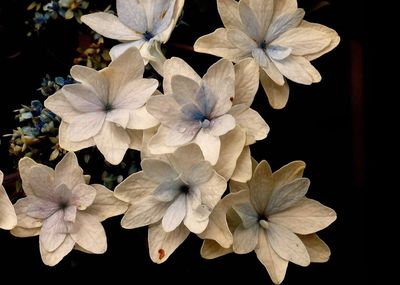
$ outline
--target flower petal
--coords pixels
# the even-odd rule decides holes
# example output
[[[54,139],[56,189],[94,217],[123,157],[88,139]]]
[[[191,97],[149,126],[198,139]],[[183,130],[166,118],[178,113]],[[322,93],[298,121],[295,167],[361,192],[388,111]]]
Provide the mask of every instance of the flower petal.
[[[306,198],[303,198],[301,201],[289,208],[281,212],[279,212],[269,216],[269,221],[280,225],[285,227],[291,231],[295,233],[304,235],[314,233],[323,229],[330,225],[334,221],[336,220],[336,213],[331,209],[314,200]]]
[[[67,134],[68,132],[69,124],[63,121],[62,121],[59,127],[59,141],[60,147],[71,152],[76,151],[96,145],[93,138],[89,138],[89,139],[77,142],[74,142],[69,139]]]
[[[208,240],[204,240],[200,252],[202,257],[206,259],[213,259],[233,252],[233,251],[232,247],[226,248],[223,247],[215,241],[214,240],[210,240],[206,239]]]
[[[169,26],[159,34],[158,33],[158,38],[162,43],[166,43],[169,39],[173,29],[177,26],[177,23],[180,18],[184,4],[185,0],[175,0],[175,3],[172,18],[170,22],[169,21]],[[166,18],[166,14],[165,13],[164,18]]]
[[[250,107],[253,101],[259,86],[259,68],[255,60],[248,58],[242,60],[234,66],[235,70],[235,96],[233,99],[233,105],[244,104],[248,107]]]
[[[7,230],[9,230],[13,228],[13,227],[17,225],[17,217],[13,207],[3,186],[0,183],[0,228]],[[0,170],[1,178],[1,182],[3,179],[3,174]]]
[[[92,204],[95,198],[96,194],[96,189],[90,185],[88,185],[84,183],[75,186],[72,190],[72,203],[80,210],[84,210]]]
[[[321,32],[325,33],[326,37],[328,37],[331,39],[330,43],[327,47],[320,51],[315,53],[306,55],[305,57],[310,61],[315,59],[330,51],[336,47],[339,43],[340,42],[340,38],[336,31],[325,26],[320,24],[315,23],[311,23],[303,20],[300,26],[303,27],[309,27]]]
[[[245,146],[237,160],[236,166],[231,178],[231,180],[244,183],[250,180],[252,176],[252,163],[251,158],[250,147],[249,146]]]
[[[105,231],[98,218],[87,213],[82,211],[79,211],[76,216],[76,220],[72,227],[70,234],[73,240],[80,246],[86,250],[92,253],[96,254],[100,254],[105,252],[107,248],[107,241]]]
[[[240,53],[236,52],[235,51],[234,55],[240,54],[247,55],[251,54],[252,50],[258,48],[258,46],[255,40],[249,37],[246,33],[241,30],[235,29],[227,29],[226,32],[226,37],[232,46],[233,47],[227,46],[231,49],[235,48],[240,50]]]
[[[246,136],[244,131],[240,127],[236,127],[236,128],[224,135],[220,137],[221,143],[221,148],[218,160],[214,167],[218,174],[222,175],[226,180],[229,180],[233,174],[236,167],[237,161],[245,145],[246,140]]]
[[[68,152],[59,163],[55,166],[55,176],[54,181],[56,186],[61,184],[65,184],[69,189],[73,189],[76,185],[80,184],[85,183],[82,169],[79,165],[77,158],[74,152]]]
[[[32,190],[29,182],[31,178],[30,171],[31,167],[32,167],[38,164],[35,161],[28,157],[24,157],[19,160],[18,165],[18,169],[22,182],[22,186],[23,190],[26,195],[33,195],[33,190]]]
[[[210,67],[207,71],[203,78],[203,81],[206,86],[206,90],[205,94],[208,102],[216,102],[214,106],[210,115],[213,118],[225,114],[231,107],[233,103],[229,100],[234,97],[235,93],[235,73],[233,65],[231,62],[225,59],[221,59]]]
[[[94,138],[96,145],[99,150],[104,156],[107,161],[112,164],[115,165],[119,164],[122,160],[129,146],[130,139],[128,135],[125,130],[117,126],[113,123],[105,121],[103,126],[99,134],[97,134]]]
[[[33,179],[29,179],[29,183],[33,192],[35,196],[42,199],[51,201],[54,197],[53,189],[54,185],[54,170],[44,165],[40,164],[36,164],[30,168],[29,176],[34,178]]]
[[[291,50],[291,54],[296,55],[302,55],[313,54],[321,51],[329,45],[331,41],[330,37],[324,33],[312,28],[298,27],[288,31],[283,34],[277,39],[270,44],[290,48]],[[273,58],[278,60],[280,58]]]
[[[270,276],[274,284],[281,284],[285,276],[288,264],[288,261],[280,257],[272,248],[268,238],[265,230],[260,230],[259,232],[258,243],[255,249],[255,251],[260,262],[264,265]]]
[[[147,19],[147,24],[148,30],[153,32],[157,34],[162,31],[168,26],[171,21],[172,16],[175,3],[175,1],[171,0],[161,2],[147,1],[141,1],[140,4],[144,9],[146,13]],[[169,9],[173,10],[170,13]],[[165,28],[161,29],[161,27],[162,26]],[[168,15],[166,14],[168,10]]]
[[[168,208],[162,220],[162,224],[164,231],[169,232],[173,231],[174,230],[180,225],[184,218],[185,218],[187,209],[186,202],[186,195],[184,194],[180,194],[175,200]]]
[[[198,38],[194,45],[194,50],[197,52],[205,53],[229,59],[230,60],[237,60],[244,57],[249,53],[247,44],[244,48],[246,49],[242,50],[235,45],[235,43],[231,42],[228,38],[227,30],[223,28],[220,28],[211,33]],[[237,37],[236,35],[232,35],[232,39],[236,39]],[[243,36],[239,37],[242,38]]]
[[[269,57],[274,60],[282,60],[289,56],[291,54],[293,54],[292,49],[292,48],[280,45],[277,43],[273,42],[267,47],[266,51]]]
[[[220,200],[227,187],[227,183],[225,179],[224,178],[213,171],[212,175],[208,180],[208,181],[197,186],[196,188],[200,191],[202,203],[212,210],[217,204]]]
[[[256,211],[260,214],[264,213],[267,207],[267,205],[271,204],[270,198],[273,194],[274,187],[272,178],[271,177],[271,172],[270,167],[267,161],[263,160],[258,165],[255,170],[252,178],[249,182],[250,196],[250,200],[252,204]]]
[[[56,265],[74,248],[75,242],[68,234],[65,239],[59,247],[53,251],[47,251],[40,241],[39,240],[39,244],[40,252],[43,263],[49,266],[54,266]]]
[[[115,123],[118,126],[124,129],[126,128],[128,123],[130,119],[130,111],[126,109],[114,109],[106,113],[105,120],[109,122]]]
[[[271,196],[267,207],[265,210],[265,214],[271,215],[287,209],[295,205],[304,197],[308,190],[310,184],[310,180],[306,178],[298,178],[280,188],[275,188]]]
[[[10,232],[11,234],[17,237],[22,237],[20,238],[29,237],[38,236],[40,233],[41,228],[40,227],[36,228],[25,228],[17,226],[10,230]]]
[[[80,114],[81,114],[78,110],[74,108],[66,98],[61,89],[55,93],[55,94],[50,96],[46,99],[44,103],[45,107],[52,111],[54,113],[61,117],[63,121],[67,122],[71,122],[73,118]]]
[[[224,135],[235,128],[236,124],[235,118],[231,115],[229,114],[225,114],[211,121],[211,125],[209,129],[203,129],[203,131],[209,133],[209,134],[215,136],[219,136],[217,137]]]
[[[114,109],[137,109],[143,106],[158,87],[158,81],[155,79],[149,79],[139,79],[133,80],[124,85],[112,103]]]
[[[274,184],[277,189],[294,180],[303,176],[303,174],[306,164],[302,161],[293,161],[282,167],[278,170],[273,173],[272,176],[274,180]]]
[[[291,13],[287,13],[283,14],[277,18],[273,21],[268,29],[267,33],[265,37],[265,42],[269,43],[276,39],[278,37],[285,32],[291,29],[295,28],[300,25],[301,22],[304,17],[305,13],[303,9],[297,9],[297,10]]]
[[[101,221],[125,213],[128,208],[128,204],[120,200],[115,197],[113,191],[109,190],[105,186],[98,184],[91,184],[90,186],[96,189],[96,196],[93,202],[85,211],[87,213],[97,218]]]
[[[254,19],[251,21],[256,21],[257,24],[259,28],[259,39],[262,39],[265,35],[270,23],[271,22],[274,10],[274,2],[276,1],[254,0],[243,0],[240,2],[246,3],[249,8],[254,16]],[[243,8],[239,3],[239,10]],[[245,26],[247,24],[242,20]],[[240,15],[242,18],[242,13]],[[248,15],[251,16],[251,14]]]
[[[81,16],[81,21],[87,25],[92,29],[98,33],[108,38],[124,41],[129,41],[141,39],[142,36],[129,28],[120,21],[119,18],[112,14],[103,12],[96,12],[98,13],[93,13]]]
[[[129,120],[127,126],[128,129],[143,130],[144,130],[157,126],[160,122],[153,116],[148,112],[146,106],[143,106],[135,110],[131,110],[129,113]]]
[[[127,211],[121,221],[121,225],[123,228],[130,229],[138,228],[159,222],[165,214],[170,204],[168,203],[161,202],[154,197],[150,195],[132,204]]]
[[[151,97],[148,101],[146,107],[147,111],[153,116],[158,119],[161,123],[171,128],[175,126],[177,120],[181,115],[180,110],[180,106],[172,96],[164,95],[157,95]]]
[[[259,22],[256,15],[254,10],[252,10],[249,6],[249,1],[243,0],[239,2],[239,13],[243,28],[248,36],[256,42],[260,42],[263,38],[263,36],[264,36],[262,32],[265,27],[262,27]],[[266,2],[270,2],[273,6],[273,1],[263,1]],[[258,2],[260,1],[256,0],[254,1]]]
[[[67,224],[64,220],[64,210],[58,210],[52,215],[44,221],[41,230],[39,240],[42,245],[44,249],[51,252],[55,250],[62,244],[66,237],[68,233],[68,229]]]
[[[232,245],[233,239],[232,234],[228,225],[227,218],[227,212],[234,204],[243,203],[248,199],[248,191],[242,191],[235,193],[231,193],[226,196],[221,200],[218,203],[214,209],[209,217],[209,222],[207,227],[205,231],[198,236],[203,239],[207,239],[214,240],[220,244],[223,248],[228,248]]]
[[[259,217],[258,213],[255,210],[251,204],[252,203],[247,202],[242,204],[233,205],[233,208],[240,217],[244,228],[249,228],[257,224],[258,226]]]
[[[191,66],[187,64],[184,60],[176,57],[172,57],[172,58],[165,61],[164,66],[164,71],[163,88],[165,95],[171,95],[173,91],[172,90],[172,78],[176,76],[176,75],[180,75],[190,79],[194,81],[200,86],[202,80],[198,74],[193,70]],[[186,95],[191,95],[190,93]]]
[[[317,234],[312,234],[308,235],[298,235],[300,239],[304,244],[305,245],[310,256],[311,263],[312,262],[321,263],[326,262],[328,261],[331,254],[331,252],[328,246],[319,238]]]
[[[240,19],[239,8],[239,4],[237,1],[233,0],[217,0],[217,6],[219,14],[223,23],[226,28],[231,28],[242,29],[242,24]]]
[[[144,134],[144,130],[138,130],[130,129],[126,129],[126,131],[128,134],[130,138],[130,143],[129,148],[132,149],[140,151],[142,151],[143,139]]]
[[[193,175],[192,170],[199,162],[204,161],[204,158],[200,148],[195,144],[189,144],[189,145],[178,148],[172,155],[168,155],[168,159],[171,164],[176,171],[186,180],[190,180],[188,179]],[[192,159],[187,159],[189,157]]]
[[[183,105],[194,104],[199,110],[204,112],[201,102],[202,98],[201,97],[201,93],[199,94],[201,86],[201,81],[199,85],[199,83],[192,79],[188,77],[180,75],[174,75],[171,80],[171,86],[172,94],[171,94],[178,104],[182,106]]]
[[[37,219],[46,219],[52,215],[60,209],[60,206],[56,203],[34,197],[32,197],[31,201],[26,210],[26,214],[31,217]]]
[[[102,73],[108,78],[110,86],[109,97],[110,102],[114,102],[115,97],[122,91],[128,83],[137,79],[143,78],[144,68],[144,63],[141,55],[138,49],[134,47],[130,47],[123,52],[120,56],[112,61],[108,67],[101,70],[101,74]]]
[[[199,146],[202,151],[205,160],[208,160],[213,166],[217,163],[219,156],[221,143],[220,138],[209,134],[202,129],[198,132],[198,133],[194,140],[195,143]]]
[[[266,73],[264,69],[260,68],[260,80],[265,92],[267,95],[270,104],[272,108],[277,109],[281,109],[285,107],[287,103],[289,96],[289,87],[286,81],[287,80],[284,80],[284,84],[281,86],[275,83]]]
[[[137,0],[117,0],[116,6],[118,15],[118,19],[125,25],[137,32],[141,33],[145,33],[147,30],[147,21],[146,14],[144,9]]]
[[[68,101],[78,112],[83,113],[100,111],[104,111],[104,102],[102,102],[100,98],[91,87],[85,85],[80,83],[65,85],[61,89],[65,97]]]
[[[179,178],[177,178],[173,180],[167,180],[163,182],[154,190],[153,195],[158,201],[167,202],[169,202],[173,200],[181,193],[180,188],[181,187],[186,184],[184,184]]]
[[[277,1],[274,1],[274,6],[273,21],[274,21],[281,16],[285,14],[292,13],[296,11],[298,7],[297,2],[297,0],[281,0]]]
[[[146,42],[144,39],[140,39],[130,42],[126,42],[115,45],[110,49],[109,54],[111,58],[112,62],[116,60],[131,48],[136,48],[141,49],[142,47]],[[143,59],[141,60],[145,62],[143,63],[146,64],[149,62],[147,60]]]
[[[292,55],[280,61],[273,60],[273,62],[282,74],[289,79],[297,83],[308,85],[321,81],[321,76],[318,71],[314,68],[308,60],[301,56],[296,56]]]
[[[280,257],[284,259],[292,262],[301,266],[308,266],[310,262],[310,257],[305,246],[297,236],[286,228],[273,223],[269,223],[269,227],[267,230],[267,238],[268,238],[272,248]]]
[[[100,133],[104,125],[104,122],[106,117],[106,113],[102,111],[92,112],[79,115],[74,118],[69,125],[67,132],[68,139],[74,142],[84,141],[90,138],[94,137]]]
[[[15,212],[17,216],[17,227],[19,227],[27,229],[36,229],[41,227],[42,225],[42,221],[41,219],[37,219],[32,217],[27,214],[28,210],[28,208],[37,198],[31,195],[28,196],[20,199],[14,204],[14,206]]]
[[[107,80],[103,75],[103,74],[99,72],[94,69],[84,66],[80,65],[74,65],[70,71],[71,75],[75,80],[80,82],[92,88],[98,96],[103,103],[107,103],[108,92],[109,88],[109,84]]]
[[[275,83],[279,85],[283,85],[285,81],[283,76],[281,72],[277,68],[267,55],[264,50],[263,50],[259,48],[252,51],[252,55],[257,62],[258,62],[260,66],[264,71]]]
[[[155,155],[160,154],[171,153],[175,151],[178,147],[174,146],[170,146],[166,144],[166,141],[170,133],[170,129],[162,126],[160,126],[157,132],[149,141],[148,146],[150,153]]]
[[[178,176],[177,172],[167,163],[161,160],[153,159],[145,159],[141,161],[141,166],[146,176],[147,177],[152,181],[156,183],[161,183],[167,181],[175,180]]]
[[[150,195],[157,186],[157,184],[153,182],[146,176],[145,176],[143,171],[142,171],[131,174],[115,188],[114,193],[115,197],[121,200],[132,204],[139,200],[140,200],[149,195]]]
[[[162,76],[163,76],[163,65],[166,60],[161,48],[161,43],[158,41],[153,41],[144,43],[140,50],[142,55],[145,60],[148,60],[151,65],[155,70],[158,73]]]
[[[201,205],[196,208],[194,208],[188,207],[184,221],[183,221],[185,226],[192,232],[198,234],[204,231],[206,228],[208,224],[209,220],[209,216],[211,212],[209,208],[205,205]]]
[[[169,257],[184,240],[186,239],[190,232],[184,225],[179,226],[173,231],[169,232],[165,232],[161,223],[160,223],[149,226],[148,238],[149,252],[152,261],[156,263],[162,263],[168,259]]]
[[[252,144],[259,140],[265,139],[268,134],[270,129],[268,125],[257,111],[248,108],[244,105],[234,105],[230,111],[230,114],[234,116],[236,123],[246,131],[246,145]]]
[[[258,234],[260,226],[259,227],[258,223],[246,228],[245,228],[243,224],[241,225],[237,228],[236,229],[233,234],[233,251],[238,254],[245,254],[250,252],[254,250],[257,245],[258,241]]]

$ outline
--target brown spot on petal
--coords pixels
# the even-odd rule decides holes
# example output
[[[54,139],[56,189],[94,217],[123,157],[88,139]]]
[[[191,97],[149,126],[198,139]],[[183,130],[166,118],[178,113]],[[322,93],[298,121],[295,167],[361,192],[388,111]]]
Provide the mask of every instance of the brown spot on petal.
[[[164,249],[159,249],[158,251],[159,255],[159,259],[161,260],[165,257],[165,253]]]
[[[167,11],[167,10],[166,10],[162,12],[160,16],[161,21],[165,16]]]

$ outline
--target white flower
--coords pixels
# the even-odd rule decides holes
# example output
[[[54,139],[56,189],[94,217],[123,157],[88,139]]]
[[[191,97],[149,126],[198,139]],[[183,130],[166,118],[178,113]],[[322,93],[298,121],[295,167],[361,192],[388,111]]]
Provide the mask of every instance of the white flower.
[[[218,0],[218,10],[225,27],[218,29],[212,33],[199,38],[194,45],[195,51],[207,53],[237,61],[244,58],[254,58],[260,66],[260,79],[272,107],[277,109],[282,108],[286,105],[289,93],[289,88],[284,77],[301,84],[310,84],[322,80],[319,72],[311,65],[310,61],[326,53],[338,45],[340,39],[335,31],[322,25],[307,22],[303,20],[305,10],[297,9],[297,0],[242,0],[238,2],[234,0]]]
[[[68,151],[75,151],[96,145],[107,161],[115,165],[121,162],[128,148],[138,149],[142,142],[137,140],[139,131],[156,126],[159,122],[147,112],[145,106],[146,102],[158,87],[158,81],[154,79],[143,79],[144,65],[137,48],[131,48],[108,66],[100,71],[77,65],[72,67],[71,72],[72,77],[81,83],[66,85],[55,94],[46,99],[45,106],[63,119],[59,130],[60,146]]]
[[[174,28],[182,10],[184,4],[184,0],[117,0],[117,11],[118,17],[108,13],[101,12],[85,15],[81,17],[82,22],[86,24],[98,33],[106,37],[121,41],[124,43],[115,46],[109,51],[113,61],[122,54],[128,48],[134,46],[140,49],[141,54],[147,63],[148,62],[162,75],[162,66],[165,59],[160,47],[161,43],[167,42]]]
[[[17,218],[15,213],[14,208],[10,201],[6,192],[2,184],[4,176],[2,171],[0,171],[0,228],[7,230],[9,230],[13,228],[17,223]]]
[[[274,283],[279,284],[283,281],[289,261],[305,267],[311,262],[324,262],[328,260],[330,253],[329,249],[326,245],[315,233],[323,229],[336,220],[336,212],[314,200],[304,197],[308,189],[310,183],[308,179],[302,177],[305,164],[300,161],[293,162],[272,173],[267,161],[263,161],[255,167],[253,177],[247,184],[231,182],[230,187],[232,193],[226,196],[218,203],[210,217],[210,223],[206,230],[202,233],[201,237],[206,239],[201,250],[203,258],[214,258],[232,252],[243,254],[255,251],[258,258],[266,268]]]
[[[147,110],[161,122],[158,132],[149,142],[149,149],[154,154],[170,153],[181,146],[194,143],[200,147],[206,160],[210,161],[214,165],[218,162],[221,148],[221,137],[239,125],[244,128],[249,138],[249,144],[256,140],[265,138],[269,130],[268,126],[258,113],[249,108],[257,89],[247,83],[250,91],[246,92],[245,79],[238,84],[239,96],[235,97],[235,87],[237,83],[235,79],[235,70],[241,80],[246,66],[251,65],[249,61],[243,63],[235,69],[230,61],[222,59],[210,67],[204,77],[200,78],[192,68],[182,60],[177,58],[173,58],[166,61],[164,67],[165,74],[163,84],[165,95],[154,96],[148,101]],[[232,104],[235,99],[235,106]]]
[[[149,247],[151,259],[157,263],[164,262],[186,238],[190,232],[201,233],[207,227],[210,213],[220,199],[226,188],[226,180],[215,172],[210,163],[204,160],[199,148],[195,144],[180,148],[172,154],[165,156],[165,160],[155,159],[144,159],[141,164],[143,171],[133,174],[116,187],[114,195],[118,198],[131,204],[121,222],[122,227],[131,229],[149,225]]]
[[[124,213],[127,208],[127,204],[115,198],[112,191],[99,184],[87,185],[89,177],[84,175],[78,164],[75,154],[70,152],[59,162],[54,170],[44,165],[38,164],[29,158],[20,159],[19,168],[23,187],[26,197],[17,201],[15,208],[18,219],[18,225],[11,231],[15,236],[26,237],[39,235],[39,243],[42,260],[46,265],[53,266],[58,263],[74,248],[91,253],[100,254],[106,252],[107,244],[105,232],[100,222],[110,217]]]

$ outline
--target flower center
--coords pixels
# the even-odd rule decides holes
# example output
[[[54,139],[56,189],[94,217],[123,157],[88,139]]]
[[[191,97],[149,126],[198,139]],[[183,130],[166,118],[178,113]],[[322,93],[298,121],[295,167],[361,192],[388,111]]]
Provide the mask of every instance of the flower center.
[[[151,32],[147,31],[144,33],[143,32],[143,36],[146,41],[148,41],[154,37],[154,36]]]
[[[259,222],[259,224],[262,228],[267,229],[269,228],[269,224],[267,220],[265,219],[260,219]]]
[[[185,194],[189,193],[190,187],[188,185],[184,184],[180,186],[179,190],[180,192]]]
[[[205,117],[203,121],[202,119],[201,126],[202,128],[206,128],[210,127],[211,123],[211,121],[206,118]]]
[[[111,104],[109,103],[107,103],[104,107],[104,111],[107,112],[109,112],[113,110],[113,108]]]
[[[67,208],[68,207],[68,203],[66,202],[60,202],[59,204],[59,208],[63,210]]]
[[[260,43],[259,46],[261,49],[266,50],[267,46],[267,45],[266,41],[264,41]]]

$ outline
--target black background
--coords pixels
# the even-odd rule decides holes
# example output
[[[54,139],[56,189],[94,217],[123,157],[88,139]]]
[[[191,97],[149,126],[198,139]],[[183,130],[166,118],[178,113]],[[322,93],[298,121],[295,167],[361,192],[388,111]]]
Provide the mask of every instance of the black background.
[[[312,264],[306,269],[290,263],[284,284],[377,284],[367,273],[365,221],[365,196],[374,168],[367,141],[370,135],[369,120],[372,99],[369,84],[370,51],[364,34],[364,9],[362,1],[330,0],[331,4],[315,11],[309,11],[317,1],[305,0],[299,2],[299,6],[308,9],[306,20],[323,24],[335,29],[341,37],[341,43],[336,49],[313,62],[322,75],[321,83],[306,86],[290,83],[291,92],[287,108],[278,111],[270,108],[261,86],[257,95],[253,108],[260,112],[271,128],[268,138],[252,146],[252,154],[258,160],[267,159],[274,170],[293,160],[304,160],[307,164],[305,175],[311,179],[311,186],[307,196],[337,210],[338,220],[319,234],[333,251],[330,261],[324,264]],[[200,257],[201,240],[191,235],[163,265],[153,264],[148,256],[146,229],[124,230],[119,225],[120,216],[104,222],[108,239],[108,251],[102,256],[89,255],[74,251],[55,267],[51,268],[41,264],[37,237],[21,239],[13,237],[7,231],[0,231],[0,272],[18,279],[38,277],[56,281],[71,279],[79,281],[84,277],[90,280],[117,280],[127,278],[132,283],[174,282],[181,285],[192,281],[211,282],[218,280],[226,282],[245,281],[249,284],[272,284],[264,268],[253,253],[246,255],[230,255],[214,260],[205,260]],[[0,85],[1,109],[0,134],[9,133],[15,125],[12,110],[19,108],[20,104],[29,104],[31,99],[43,98],[35,91],[40,85],[41,79],[47,73],[53,76],[65,76],[69,71],[73,57],[77,56],[78,39],[73,23],[49,23],[48,28],[38,36],[26,37],[27,1],[0,1],[0,66],[1,70]],[[222,26],[213,0],[186,0],[184,20],[189,26],[179,25],[166,45],[167,57],[178,56],[184,59],[202,75],[217,58],[209,55],[199,54],[179,48],[176,44],[192,45],[199,36],[209,33]],[[12,165],[7,153],[6,141],[2,141],[0,161],[3,172],[10,173]]]

